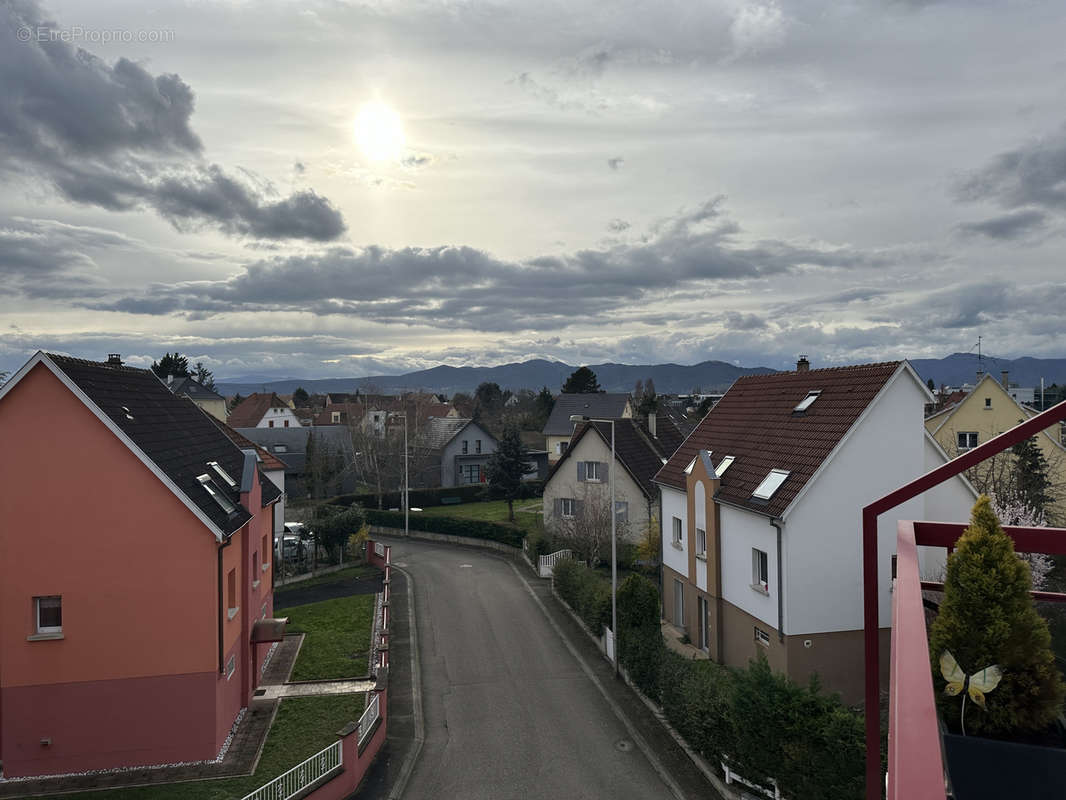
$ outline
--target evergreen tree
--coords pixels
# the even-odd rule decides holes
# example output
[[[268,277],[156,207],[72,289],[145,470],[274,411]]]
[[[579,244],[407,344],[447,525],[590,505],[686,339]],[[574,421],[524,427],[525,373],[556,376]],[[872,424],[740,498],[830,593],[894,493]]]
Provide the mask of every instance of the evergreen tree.
[[[593,393],[602,392],[603,390],[598,383],[595,373],[586,366],[581,366],[571,374],[562,387],[562,393]]]
[[[930,654],[941,713],[950,728],[957,729],[961,699],[945,695],[939,662],[944,650],[950,651],[967,675],[997,664],[1004,675],[997,688],[985,697],[985,710],[978,708],[966,716],[966,732],[998,736],[1044,730],[1060,712],[1066,688],[1055,665],[1047,622],[1037,614],[1030,593],[1029,567],[1015,555],[1012,540],[1004,533],[987,496],[981,496],[973,510],[972,521],[948,559],[943,603],[930,631]]]
[[[539,421],[538,429],[542,428],[550,416],[555,403],[555,399],[548,387],[544,386],[537,395],[536,400],[536,414]]]
[[[1033,511],[1045,515],[1053,500],[1049,492],[1051,484],[1048,474],[1048,463],[1034,436],[1013,446],[1012,452],[1016,459],[1015,468],[1016,490],[1014,499]]]
[[[231,411],[236,408],[239,404],[243,402],[245,398],[238,392],[231,400],[229,410]]]
[[[930,392],[935,392],[936,386],[934,381],[931,377],[927,379],[926,385]]]
[[[486,466],[486,477],[491,495],[508,500],[509,521],[514,522],[513,500],[522,498],[524,493],[523,476],[534,466],[528,459],[528,451],[521,439],[518,428],[509,424],[498,443],[497,450],[491,456]]]
[[[298,387],[293,393],[293,403],[297,406],[306,406],[310,399],[308,392],[301,387]]]
[[[158,361],[154,361],[151,366],[152,371],[156,376],[165,381],[170,374],[176,377],[185,377],[189,376],[189,366],[187,357],[181,355],[176,350],[173,354],[168,352]]]
[[[206,388],[212,391],[216,391],[216,386],[213,378],[213,374],[203,363],[198,361],[195,365],[194,369],[191,375],[196,381]]]

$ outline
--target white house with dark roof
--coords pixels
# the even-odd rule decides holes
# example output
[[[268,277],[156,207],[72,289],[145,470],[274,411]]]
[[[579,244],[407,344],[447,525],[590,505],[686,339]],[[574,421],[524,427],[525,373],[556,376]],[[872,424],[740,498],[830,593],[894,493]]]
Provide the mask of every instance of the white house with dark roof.
[[[825,685],[851,703],[862,697],[861,509],[865,505],[949,459],[923,427],[924,406],[930,394],[906,361],[817,370],[801,369],[794,372],[739,378],[654,478],[661,491],[664,615],[678,636],[683,631],[708,658],[739,667],[761,652],[775,669],[803,683],[816,671]],[[880,617],[885,657],[889,651],[891,562],[895,547],[895,518],[954,519],[967,515],[976,495],[965,479],[957,478],[900,507],[897,514],[882,519],[879,534]]]
[[[549,462],[554,464],[566,450],[576,426],[570,420],[570,416],[577,415],[606,419],[633,418],[634,412],[630,396],[625,393],[562,393],[557,396],[551,413],[543,429],[546,440]]]

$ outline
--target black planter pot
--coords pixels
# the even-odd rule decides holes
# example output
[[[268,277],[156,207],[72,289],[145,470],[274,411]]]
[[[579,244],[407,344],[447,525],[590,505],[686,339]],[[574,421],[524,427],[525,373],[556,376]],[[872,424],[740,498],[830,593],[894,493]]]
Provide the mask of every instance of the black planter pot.
[[[1066,795],[1066,749],[1011,742],[945,733],[943,737],[946,764],[956,800],[1062,800]]]

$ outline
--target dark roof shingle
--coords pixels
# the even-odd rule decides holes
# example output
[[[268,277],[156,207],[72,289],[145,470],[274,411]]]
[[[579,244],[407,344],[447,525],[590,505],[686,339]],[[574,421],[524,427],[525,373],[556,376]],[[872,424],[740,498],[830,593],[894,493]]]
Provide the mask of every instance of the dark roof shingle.
[[[542,431],[545,435],[556,436],[570,436],[574,429],[574,425],[569,419],[571,415],[579,415],[611,419],[622,417],[630,396],[624,393],[562,393],[556,397],[552,412]]]
[[[717,499],[775,517],[782,514],[903,362],[890,362],[855,366],[740,377],[655,476],[656,483],[684,490],[686,485],[685,469],[701,450],[711,450],[715,466],[728,454],[736,458],[722,479]],[[791,473],[768,501],[752,500],[752,493],[773,468]],[[793,410],[812,390],[821,390],[818,398],[805,413],[797,414]]]

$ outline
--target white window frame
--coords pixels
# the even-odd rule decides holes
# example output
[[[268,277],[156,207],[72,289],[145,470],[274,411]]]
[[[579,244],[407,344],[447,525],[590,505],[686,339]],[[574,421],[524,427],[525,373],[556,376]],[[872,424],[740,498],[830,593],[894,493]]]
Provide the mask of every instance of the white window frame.
[[[586,482],[603,482],[602,471],[602,462],[594,461],[586,461],[586,474]]]
[[[560,514],[562,518],[571,519],[575,516],[575,498],[560,498]]]
[[[678,517],[672,517],[672,545],[679,548],[682,546],[682,520]]]
[[[783,484],[788,479],[790,472],[785,470],[777,469],[772,469],[755,490],[752,494],[752,498],[769,501],[774,494]]]
[[[957,431],[957,448],[959,452],[965,452],[978,446],[979,438],[978,432],[974,431]],[[972,444],[962,444],[964,436],[967,442],[972,441]]]
[[[755,590],[769,595],[769,584],[768,555],[765,551],[752,547],[752,580],[751,587]]]
[[[706,559],[707,551],[706,543],[707,539],[705,530],[700,528],[696,528],[696,558],[702,557]]]
[[[768,633],[757,626],[754,626],[754,641],[760,645],[768,648],[770,645],[770,637]]]
[[[62,621],[62,595],[51,595],[47,596],[34,596],[35,626],[35,633],[39,635],[55,634],[59,634],[63,632]],[[56,626],[41,626],[41,609],[40,605],[42,600],[51,600],[55,599],[59,601],[60,619],[60,625]]]

